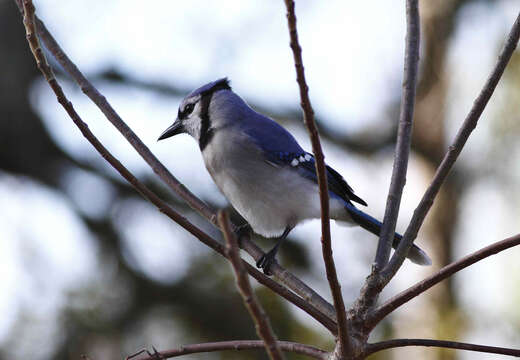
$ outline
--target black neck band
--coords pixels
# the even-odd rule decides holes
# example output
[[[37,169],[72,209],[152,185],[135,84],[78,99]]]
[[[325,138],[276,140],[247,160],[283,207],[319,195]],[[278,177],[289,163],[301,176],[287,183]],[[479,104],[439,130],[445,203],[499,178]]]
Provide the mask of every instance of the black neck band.
[[[201,93],[201,97],[200,101],[201,107],[200,115],[201,121],[201,125],[199,139],[199,147],[202,152],[206,146],[207,146],[214,134],[214,130],[211,125],[209,114],[209,108],[213,94],[220,90],[232,90],[226,77],[215,82],[212,87],[208,89]]]
[[[200,115],[201,121],[201,125],[199,139],[199,147],[202,152],[206,146],[207,146],[213,135],[213,130],[210,126],[209,107],[213,93],[214,92],[203,93],[200,101],[201,107]]]

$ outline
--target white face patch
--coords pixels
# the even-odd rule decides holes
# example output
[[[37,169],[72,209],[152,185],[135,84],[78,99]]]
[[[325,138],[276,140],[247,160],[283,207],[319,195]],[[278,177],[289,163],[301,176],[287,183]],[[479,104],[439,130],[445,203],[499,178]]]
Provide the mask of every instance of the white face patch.
[[[184,128],[186,132],[198,141],[200,137],[201,121],[199,116],[200,112],[200,106],[199,102],[196,102],[193,111],[184,119],[182,119],[182,123]]]

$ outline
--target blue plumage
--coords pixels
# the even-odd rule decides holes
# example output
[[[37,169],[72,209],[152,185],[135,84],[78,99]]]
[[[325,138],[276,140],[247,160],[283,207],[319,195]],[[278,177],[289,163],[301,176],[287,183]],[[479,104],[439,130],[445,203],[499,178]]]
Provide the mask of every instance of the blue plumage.
[[[305,152],[300,146],[292,135],[288,131],[273,120],[258,113],[254,112],[254,116],[248,116],[247,120],[239,123],[240,129],[250,137],[254,141],[257,146],[261,148],[267,156],[273,156],[276,154],[287,154],[288,157],[291,154],[300,154]]]

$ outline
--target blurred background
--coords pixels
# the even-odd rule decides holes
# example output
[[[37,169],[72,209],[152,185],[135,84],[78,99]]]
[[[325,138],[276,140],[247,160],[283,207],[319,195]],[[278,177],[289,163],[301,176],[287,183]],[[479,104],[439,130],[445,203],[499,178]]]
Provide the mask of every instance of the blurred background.
[[[197,342],[256,338],[254,327],[235,289],[230,265],[148,204],[104,162],[70,121],[37,70],[25,40],[21,17],[13,1],[0,1],[0,211],[0,359],[77,359],[85,353],[93,360],[122,358],[152,344],[160,350]],[[302,124],[283,1],[146,2],[129,0],[99,1],[76,1],[36,0],[37,13],[71,58],[107,98],[123,118],[167,167],[198,196],[217,208],[227,206],[204,168],[197,145],[187,134],[157,144],[157,136],[174,121],[179,102],[187,92],[219,77],[229,76],[234,89],[255,108],[284,124],[309,151],[310,146]],[[297,15],[306,73],[328,163],[334,166],[369,205],[367,211],[380,219],[383,214],[392,166],[402,76],[405,28],[404,1],[349,2],[333,1],[297,1]],[[450,262],[495,241],[519,232],[520,209],[520,114],[520,55],[516,52],[483,116],[420,231],[417,243],[431,254],[434,265],[425,269],[407,262],[383,294],[382,301]],[[446,0],[421,2],[422,32],[420,73],[412,151],[397,230],[403,231],[442,157],[491,70],[506,35],[520,8],[515,0]],[[375,330],[372,341],[400,337],[420,337],[463,341],[518,348],[520,343],[520,249],[515,248],[478,263],[402,307]],[[59,78],[74,106],[100,140],[135,174],[192,221],[217,237],[215,230],[176,198],[72,82],[55,65]],[[361,229],[332,225],[334,253],[344,294],[349,305],[356,298],[375,254],[376,238]],[[330,299],[320,248],[318,220],[297,227],[280,253],[280,262]],[[254,283],[279,338],[333,348],[329,334],[308,315]],[[420,348],[404,348],[374,355],[371,359],[394,359],[410,356],[423,359],[495,359],[495,355]],[[189,355],[187,359],[266,359],[265,353],[252,351]],[[265,250],[273,246],[268,240],[258,240]]]

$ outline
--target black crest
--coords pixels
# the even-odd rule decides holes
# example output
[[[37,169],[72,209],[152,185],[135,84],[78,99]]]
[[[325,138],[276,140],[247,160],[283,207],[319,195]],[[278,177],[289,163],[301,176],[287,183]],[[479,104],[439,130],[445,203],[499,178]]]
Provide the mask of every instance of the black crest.
[[[231,90],[230,82],[227,77],[215,81],[206,85],[202,90],[201,88],[201,96],[212,94],[217,91],[222,90]]]

